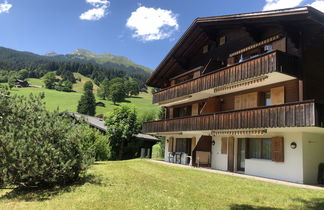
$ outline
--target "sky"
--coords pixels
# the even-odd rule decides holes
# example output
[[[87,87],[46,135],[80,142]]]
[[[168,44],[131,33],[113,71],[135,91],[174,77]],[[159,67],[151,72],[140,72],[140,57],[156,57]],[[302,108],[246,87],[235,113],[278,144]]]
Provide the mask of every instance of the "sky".
[[[196,0],[0,0],[0,46],[14,49],[42,54],[53,51],[60,54],[66,54],[74,51],[79,48],[86,49],[98,54],[107,52],[127,57],[136,63],[155,69],[158,65],[194,20],[198,17],[214,16],[268,10],[310,5],[324,12],[324,0]]]

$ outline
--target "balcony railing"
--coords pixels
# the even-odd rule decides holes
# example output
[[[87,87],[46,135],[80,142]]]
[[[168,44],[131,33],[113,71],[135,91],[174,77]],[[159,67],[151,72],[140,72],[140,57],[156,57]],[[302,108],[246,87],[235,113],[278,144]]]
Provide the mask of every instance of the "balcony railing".
[[[189,131],[216,130],[248,129],[255,128],[270,128],[293,127],[315,127],[313,126],[322,127],[323,118],[322,105],[317,104],[313,101],[306,101],[302,102],[298,102],[280,105],[252,108],[254,109],[237,110],[226,112],[182,118],[158,121],[143,123],[143,132],[146,133],[174,132]]]
[[[169,100],[206,90],[247,79],[263,75],[274,72],[280,72],[292,75],[296,75],[297,71],[297,58],[295,57],[279,51],[274,51],[262,55],[231,66],[220,69],[215,72],[212,72],[191,80],[180,83],[175,86],[170,87],[162,90],[158,92],[153,95],[153,103],[158,103]]]

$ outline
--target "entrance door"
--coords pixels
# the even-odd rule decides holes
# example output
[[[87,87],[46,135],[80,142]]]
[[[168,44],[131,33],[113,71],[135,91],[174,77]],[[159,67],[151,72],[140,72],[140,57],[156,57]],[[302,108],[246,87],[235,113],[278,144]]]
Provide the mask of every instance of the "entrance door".
[[[246,153],[245,155],[246,149],[246,139],[238,139],[238,157],[237,164],[238,162],[237,167],[238,171],[245,171],[245,161]]]
[[[234,172],[234,139],[233,137],[229,137],[228,140],[228,171],[233,172]]]

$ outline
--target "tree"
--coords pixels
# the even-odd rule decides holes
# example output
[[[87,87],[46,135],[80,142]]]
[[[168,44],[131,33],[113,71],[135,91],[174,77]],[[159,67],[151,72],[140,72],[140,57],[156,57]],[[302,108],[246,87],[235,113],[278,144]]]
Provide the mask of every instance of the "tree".
[[[60,81],[56,83],[55,88],[55,90],[59,91],[70,92],[72,91],[73,86],[72,82],[71,82],[67,80],[63,81],[64,80],[60,80]]]
[[[11,75],[8,79],[8,85],[10,89],[14,87],[16,83],[16,78],[12,76]]]
[[[139,94],[140,90],[139,83],[133,79],[131,78],[130,78],[126,81],[125,82],[125,87],[127,96],[135,96]]]
[[[45,86],[45,88],[49,89],[53,89],[55,88],[55,84],[57,80],[56,81],[55,73],[53,72],[49,72],[45,74],[43,78]]]
[[[5,89],[0,89],[0,96],[0,177],[6,184],[21,186],[48,186],[56,184],[67,184],[76,181],[79,177],[93,161],[94,153],[93,143],[88,141],[87,134],[90,126],[81,124],[75,125],[69,117],[63,115],[57,111],[51,112],[46,111],[44,104],[41,100],[42,96],[35,96],[31,95],[28,99],[22,96],[10,95],[9,91]]]
[[[29,73],[28,70],[24,69],[23,69],[19,71],[18,72],[16,75],[17,79],[19,79],[23,80],[27,78],[28,78]]]
[[[107,132],[109,136],[110,144],[112,151],[112,158],[119,160],[123,159],[123,155],[125,147],[134,139],[134,134],[138,134],[140,130],[140,126],[137,120],[137,115],[136,110],[125,105],[121,105],[121,106],[116,108],[111,112],[107,116],[105,119],[105,123],[107,127]]]
[[[159,111],[158,116],[159,120],[165,120],[166,118],[166,108],[165,107],[161,107]]]
[[[110,83],[108,79],[106,77],[100,85],[100,87],[97,92],[98,97],[99,97],[104,100],[108,98],[109,98],[109,87]]]
[[[96,102],[95,97],[93,93],[93,85],[91,81],[87,81],[84,85],[84,92],[78,104],[77,111],[78,113],[87,115],[94,116],[96,112]]]
[[[72,83],[76,83],[76,79],[71,71],[63,71],[61,75],[63,81],[70,81]]]
[[[124,84],[120,82],[116,82],[118,83],[114,83],[109,87],[109,91],[110,95],[109,93],[110,98],[113,102],[115,105],[117,102],[121,102],[125,99],[126,95],[124,87]]]

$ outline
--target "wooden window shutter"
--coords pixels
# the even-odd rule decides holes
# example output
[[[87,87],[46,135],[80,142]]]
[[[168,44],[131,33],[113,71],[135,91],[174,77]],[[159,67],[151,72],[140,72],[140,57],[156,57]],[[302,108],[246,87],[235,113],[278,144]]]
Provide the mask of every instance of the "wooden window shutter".
[[[284,162],[284,138],[282,137],[275,137],[273,138],[272,139],[272,161],[277,162]]]
[[[227,148],[228,138],[225,137],[221,139],[221,154],[227,154]]]
[[[194,150],[196,146],[196,137],[193,137],[191,143],[191,153],[193,153]],[[192,154],[191,154],[191,155],[192,155]]]
[[[254,93],[250,93],[248,96],[248,107],[246,108],[253,108],[258,106],[258,101],[259,99],[258,94],[259,96],[258,92],[252,92]]]
[[[271,105],[273,105],[284,104],[285,102],[285,90],[284,86],[280,86],[282,87],[272,88],[271,91]]]
[[[173,149],[174,139],[172,136],[170,139],[169,137],[168,148],[168,152],[173,152]]]
[[[242,107],[242,96],[241,95],[237,95],[236,97],[235,95],[235,103],[234,107],[235,105],[234,109],[237,110],[241,109]]]
[[[199,113],[199,105],[200,104],[196,103],[192,105],[192,116],[197,116]]]
[[[169,109],[169,119],[173,119],[174,118],[174,114],[173,110],[174,112],[173,108],[169,108],[168,111]]]
[[[193,78],[197,78],[200,77],[200,71],[196,71],[195,73],[194,71]]]

